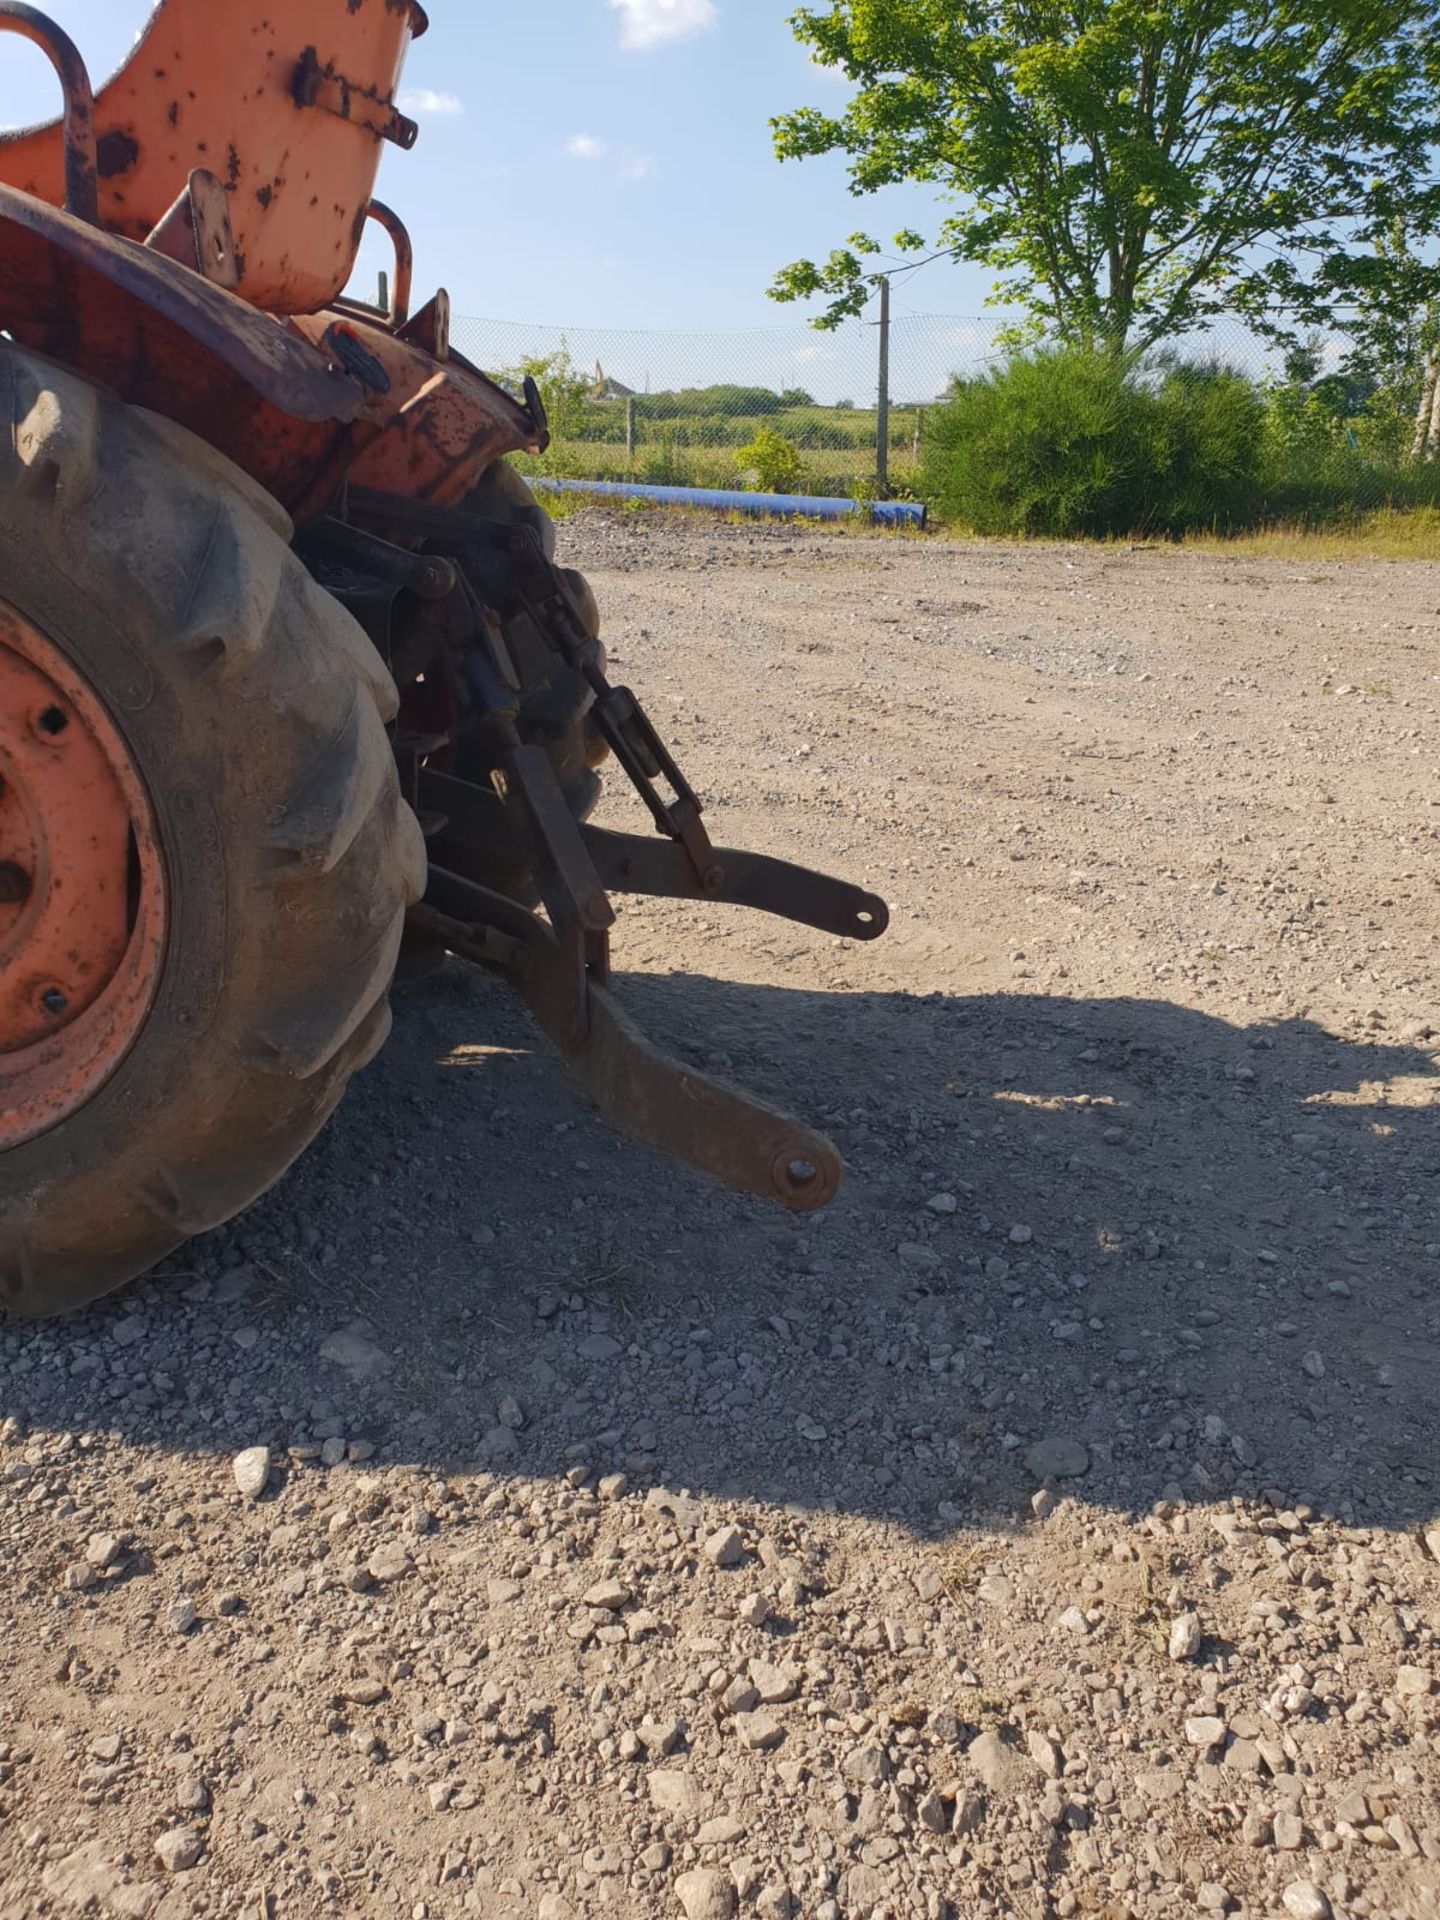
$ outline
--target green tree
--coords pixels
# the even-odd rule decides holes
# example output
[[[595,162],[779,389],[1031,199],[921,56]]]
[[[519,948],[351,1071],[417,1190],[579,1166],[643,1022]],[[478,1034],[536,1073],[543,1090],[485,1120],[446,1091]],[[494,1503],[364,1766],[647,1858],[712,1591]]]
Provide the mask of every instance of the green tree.
[[[1277,336],[1325,320],[1350,299],[1394,224],[1433,231],[1440,198],[1431,152],[1437,137],[1437,0],[959,0],[836,0],[792,15],[794,33],[817,61],[848,78],[855,91],[839,113],[805,107],[772,123],[780,159],[844,153],[857,197],[903,182],[927,183],[959,203],[933,241],[938,252],[997,271],[996,301],[1019,303],[1031,333],[1081,345],[1146,346],[1230,310]],[[818,325],[835,325],[867,303],[878,243],[862,232],[822,262],[799,260],[780,273],[771,291],[779,300],[829,296]],[[901,253],[924,253],[927,241],[909,230],[894,240]],[[1413,312],[1417,291],[1410,274],[1403,298]],[[1420,273],[1433,292],[1440,268]]]
[[[1433,389],[1434,360],[1440,344],[1440,295],[1431,266],[1423,257],[1423,235],[1409,233],[1398,219],[1376,239],[1372,253],[1353,262],[1354,308],[1345,318],[1345,332],[1351,344],[1342,371],[1347,380],[1366,385],[1377,409],[1412,411],[1427,376]]]

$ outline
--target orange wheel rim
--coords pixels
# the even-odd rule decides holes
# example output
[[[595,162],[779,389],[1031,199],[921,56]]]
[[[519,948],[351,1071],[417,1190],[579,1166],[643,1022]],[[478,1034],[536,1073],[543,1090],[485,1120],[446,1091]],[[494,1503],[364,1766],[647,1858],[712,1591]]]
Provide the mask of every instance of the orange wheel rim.
[[[165,942],[165,883],[152,809],[132,755],[98,697],[69,660],[19,612],[0,600],[0,1152],[46,1132],[83,1106],[116,1071],[148,1017],[160,976]]]

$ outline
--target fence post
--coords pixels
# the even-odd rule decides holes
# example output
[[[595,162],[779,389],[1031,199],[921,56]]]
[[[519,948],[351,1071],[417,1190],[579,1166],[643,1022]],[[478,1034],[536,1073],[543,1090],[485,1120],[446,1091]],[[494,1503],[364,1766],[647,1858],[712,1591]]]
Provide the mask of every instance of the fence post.
[[[916,411],[912,450],[912,457],[914,464],[918,465],[920,459],[923,427],[925,416],[925,409],[921,406]]]
[[[879,275],[878,280],[880,296],[879,347],[879,366],[877,412],[876,483],[878,499],[888,498],[889,486],[890,345],[890,301],[891,285],[888,275]]]
[[[626,397],[625,408],[625,430],[627,463],[633,461],[634,451],[634,396],[630,395]]]

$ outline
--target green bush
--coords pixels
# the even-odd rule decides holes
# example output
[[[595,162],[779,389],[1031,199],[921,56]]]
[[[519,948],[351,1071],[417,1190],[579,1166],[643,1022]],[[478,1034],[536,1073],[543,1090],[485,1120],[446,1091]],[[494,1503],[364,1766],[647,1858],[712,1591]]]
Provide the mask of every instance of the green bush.
[[[1148,480],[1153,511],[1147,524],[1171,534],[1202,529],[1227,530],[1253,523],[1262,495],[1262,397],[1250,380],[1219,365],[1173,364],[1161,370],[1157,385],[1146,391],[1150,417]]]
[[[1015,359],[979,378],[955,379],[949,400],[931,413],[921,476],[922,491],[941,515],[987,534],[1090,533],[1109,527],[1125,499],[1126,476],[1135,463],[1124,424],[1123,369],[1108,357],[1044,351]]]
[[[1250,382],[1221,368],[1167,366],[1145,372],[1118,355],[1054,348],[1024,354],[982,377],[956,380],[949,400],[929,416],[920,490],[942,514],[984,533],[1073,536],[1165,532],[1247,523],[1255,510],[1260,484],[1262,401]]]
[[[1143,365],[1114,356],[1056,348],[1025,353],[984,377],[956,381],[949,399],[929,415],[919,490],[941,516],[983,533],[1073,537],[1239,530],[1265,523],[1331,524],[1356,521],[1377,510],[1440,506],[1440,463],[1409,460],[1411,422],[1386,395],[1353,394],[1334,376],[1310,381],[1298,376],[1259,385],[1224,367],[1162,358]]]
[[[784,494],[797,492],[803,482],[805,470],[799,451],[794,444],[769,425],[761,425],[749,444],[735,451],[734,462],[744,475],[748,489],[763,493]]]

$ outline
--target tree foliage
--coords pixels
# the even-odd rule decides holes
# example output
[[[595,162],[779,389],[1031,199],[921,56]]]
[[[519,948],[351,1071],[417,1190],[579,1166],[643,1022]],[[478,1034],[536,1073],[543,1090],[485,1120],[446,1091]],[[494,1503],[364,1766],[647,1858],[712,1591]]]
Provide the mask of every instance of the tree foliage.
[[[1223,309],[1277,335],[1322,322],[1364,289],[1385,309],[1384,248],[1397,229],[1433,231],[1440,200],[1431,154],[1437,138],[1436,69],[1440,0],[1044,0],[835,0],[794,14],[792,28],[815,60],[853,83],[847,106],[835,113],[805,107],[772,123],[781,159],[844,153],[857,197],[903,182],[928,183],[958,203],[934,237],[937,250],[997,271],[996,299],[1020,305],[1033,333],[1083,345],[1145,345],[1183,332]],[[821,326],[860,312],[868,298],[879,244],[861,232],[823,262],[800,260],[780,273],[771,292],[780,300],[829,296]],[[1408,255],[1399,305],[1411,313],[1440,283],[1440,272]],[[908,230],[894,240],[900,252],[923,252],[927,240]]]
[[[1354,305],[1344,322],[1351,349],[1340,372],[1347,381],[1366,386],[1377,408],[1406,411],[1414,407],[1427,362],[1433,363],[1440,346],[1440,291],[1433,268],[1423,257],[1423,236],[1412,236],[1399,219],[1377,239],[1372,255],[1353,261]]]
[[[567,345],[547,355],[525,356],[517,365],[497,371],[494,378],[519,395],[527,378],[534,379],[545,408],[552,436],[556,441],[576,437],[582,426],[592,378],[574,364]]]

